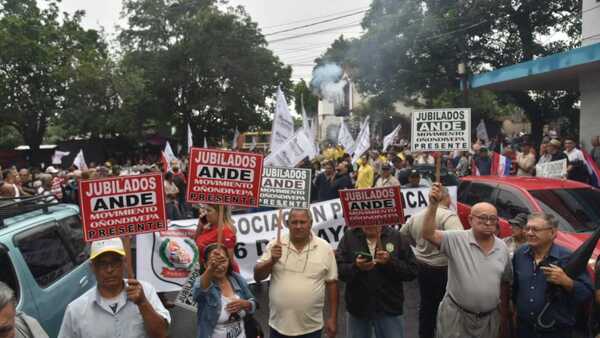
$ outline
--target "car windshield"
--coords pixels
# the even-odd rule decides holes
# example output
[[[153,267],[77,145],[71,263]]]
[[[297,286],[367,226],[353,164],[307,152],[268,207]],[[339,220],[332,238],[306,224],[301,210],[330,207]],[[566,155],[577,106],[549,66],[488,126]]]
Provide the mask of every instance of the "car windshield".
[[[586,232],[594,230],[598,225],[598,220],[600,220],[600,191],[589,188],[579,188],[575,189],[566,189],[538,190],[530,191],[531,195],[536,199],[544,212],[552,214],[559,220],[560,230],[571,232]]]

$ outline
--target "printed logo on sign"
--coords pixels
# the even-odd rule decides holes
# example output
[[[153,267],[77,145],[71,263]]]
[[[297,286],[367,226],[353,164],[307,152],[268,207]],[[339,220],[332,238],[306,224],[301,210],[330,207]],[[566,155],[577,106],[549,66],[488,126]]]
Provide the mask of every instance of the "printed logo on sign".
[[[196,244],[189,238],[167,238],[162,241],[159,250],[160,257],[165,266],[166,266],[161,273],[162,277],[175,278],[183,278],[187,276],[192,268],[198,261],[199,254]]]
[[[114,237],[144,233],[162,230],[166,228],[166,215],[164,203],[163,181],[160,173],[147,175],[118,177],[95,180],[79,181],[80,197],[80,205],[84,230],[85,241],[92,241]]]
[[[450,108],[446,109],[442,109],[419,111],[412,112],[412,151],[452,151],[457,150],[462,151],[466,151],[470,149],[471,137],[470,133],[471,129],[470,124],[470,109],[462,108]]]
[[[202,203],[246,206],[257,207],[262,171],[262,155],[258,154],[199,148],[192,148],[190,155],[189,174],[186,195],[187,201],[191,203]]]

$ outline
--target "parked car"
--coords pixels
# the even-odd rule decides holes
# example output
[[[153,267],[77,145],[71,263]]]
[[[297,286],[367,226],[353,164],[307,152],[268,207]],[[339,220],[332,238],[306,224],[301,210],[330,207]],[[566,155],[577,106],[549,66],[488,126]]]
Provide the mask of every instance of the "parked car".
[[[469,227],[468,216],[472,205],[478,202],[489,202],[497,207],[500,220],[500,237],[511,236],[511,228],[507,221],[520,213],[545,212],[553,215],[559,220],[559,232],[556,239],[556,243],[571,250],[578,248],[581,244],[600,223],[600,190],[583,183],[567,180],[530,177],[516,177],[471,176],[462,178],[458,189],[457,204],[459,217],[465,227]],[[589,263],[592,270],[596,261],[592,259]],[[592,257],[597,257],[600,252],[598,247]]]
[[[95,285],[95,279],[89,265],[89,245],[83,241],[83,232],[77,205],[49,203],[37,197],[21,199],[0,199],[0,272],[0,280],[6,283],[14,289],[18,299],[17,309],[24,312],[37,319],[50,337],[57,337],[66,307],[73,300]]]

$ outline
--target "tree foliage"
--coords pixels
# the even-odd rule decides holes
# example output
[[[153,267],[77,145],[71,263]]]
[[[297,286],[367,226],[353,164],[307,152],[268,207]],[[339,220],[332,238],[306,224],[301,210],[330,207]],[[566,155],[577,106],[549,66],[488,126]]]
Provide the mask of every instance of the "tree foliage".
[[[365,32],[360,38],[347,41],[339,39],[316,61],[320,64],[330,61],[344,64],[351,72],[360,90],[371,97],[371,106],[383,111],[399,100],[418,106],[432,107],[441,103],[459,105],[466,103],[460,92],[458,65],[463,62],[466,66],[467,75],[490,70],[562,51],[578,45],[581,26],[579,12],[582,0],[549,0],[542,4],[535,0],[470,0],[450,1],[428,0],[417,1],[407,0],[374,0],[362,23]],[[479,92],[470,92],[468,104],[478,113],[493,117],[513,110],[515,104],[526,112],[534,127],[541,130],[541,124],[558,115],[576,113],[574,106],[579,94],[566,92],[522,92],[503,94]]]
[[[291,89],[291,68],[284,66],[267,47],[266,38],[257,30],[257,25],[241,7],[220,10],[214,0],[125,0],[124,5],[124,15],[129,19],[129,28],[122,31],[119,38],[124,50],[122,65],[128,69],[136,69],[144,80],[146,92],[134,108],[137,113],[160,124],[166,123],[175,126],[183,133],[189,123],[198,142],[205,136],[212,140],[231,137],[236,127],[241,131],[265,128],[268,124],[270,107],[265,99],[274,95],[279,84],[289,96]]]
[[[35,0],[1,0],[0,5],[0,117],[5,124],[15,128],[32,150],[34,163],[39,148],[49,124],[60,117],[67,110],[77,111],[87,102],[74,99],[76,90],[80,97],[97,94],[96,89],[79,87],[81,77],[87,74],[90,65],[101,64],[107,59],[106,46],[97,31],[83,29],[80,24],[84,12],[77,12],[73,15],[64,14],[61,18],[56,2],[50,1],[46,9],[40,9]]]

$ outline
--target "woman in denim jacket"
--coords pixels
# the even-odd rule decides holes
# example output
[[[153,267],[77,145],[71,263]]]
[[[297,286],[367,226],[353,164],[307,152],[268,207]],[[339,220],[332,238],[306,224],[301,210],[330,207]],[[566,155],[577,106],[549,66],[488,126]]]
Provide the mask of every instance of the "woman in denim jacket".
[[[245,336],[243,317],[248,313],[254,313],[256,309],[256,302],[245,280],[238,274],[233,272],[228,251],[222,244],[214,243],[205,247],[204,256],[205,271],[195,283],[193,290],[193,296],[197,304],[198,333],[196,338],[250,338]]]

